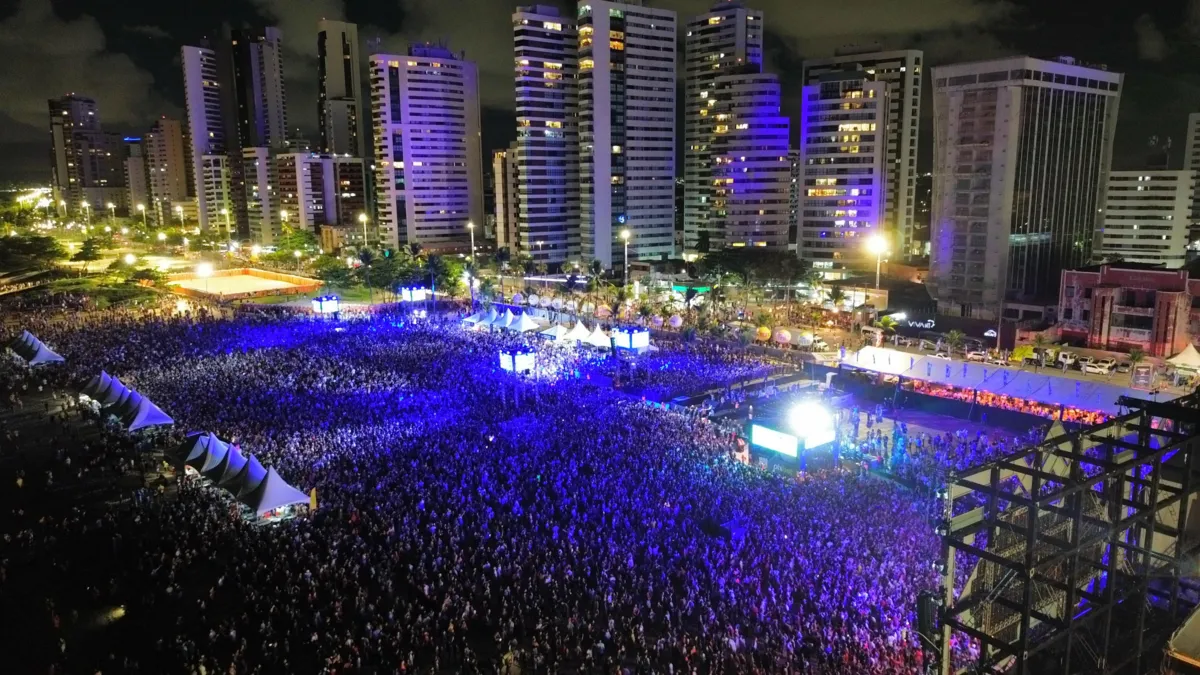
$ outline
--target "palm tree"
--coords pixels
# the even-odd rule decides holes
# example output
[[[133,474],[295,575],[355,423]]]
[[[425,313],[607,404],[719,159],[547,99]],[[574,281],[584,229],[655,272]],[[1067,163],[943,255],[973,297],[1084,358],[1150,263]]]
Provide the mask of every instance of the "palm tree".
[[[962,332],[957,330],[950,330],[945,336],[945,343],[951,354],[961,349],[966,335]]]
[[[1146,358],[1146,354],[1141,348],[1132,348],[1129,352],[1128,360],[1130,364],[1131,369]]]
[[[829,300],[835,307],[841,305],[846,298],[845,292],[841,286],[835,286],[829,289],[828,296]]]
[[[358,259],[362,265],[363,273],[363,278],[368,290],[369,300],[369,304],[373,304],[373,298],[372,287],[370,281],[370,271],[371,265],[374,260],[374,254],[369,248],[363,247],[358,253]]]
[[[886,333],[894,333],[898,324],[898,322],[891,316],[883,316],[876,321],[876,325]]]
[[[588,268],[590,273],[593,277],[597,277],[601,276],[604,270],[602,262],[598,259],[593,259],[589,264]]]

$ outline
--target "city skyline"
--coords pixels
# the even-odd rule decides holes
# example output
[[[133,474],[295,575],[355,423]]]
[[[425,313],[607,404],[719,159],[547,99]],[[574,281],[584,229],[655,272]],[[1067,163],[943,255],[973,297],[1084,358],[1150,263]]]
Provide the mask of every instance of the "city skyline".
[[[399,50],[410,41],[462,35],[467,30],[443,10],[432,10],[420,2],[406,2],[391,10],[326,0],[297,7],[274,0],[232,0],[184,22],[142,3],[103,13],[80,2],[79,14],[63,19],[42,0],[23,0],[12,14],[0,17],[0,35],[14,35],[12,59],[19,66],[9,76],[11,100],[0,102],[0,121],[9,122],[0,142],[10,158],[0,170],[0,181],[47,182],[45,125],[33,112],[45,109],[45,100],[72,93],[96,99],[110,129],[139,135],[161,115],[182,119],[184,109],[177,48],[218,34],[222,20],[237,26],[275,23],[283,30],[289,117],[308,139],[318,139],[316,25],[323,18],[359,23],[363,61],[373,50],[367,43],[378,38],[380,51]],[[989,57],[1022,54],[1046,58],[1069,53],[1084,62],[1101,62],[1127,75],[1131,86],[1123,104],[1114,157],[1115,168],[1136,168],[1143,155],[1147,133],[1175,139],[1171,168],[1182,168],[1182,148],[1188,113],[1200,108],[1200,76],[1181,66],[1198,53],[1187,12],[1200,4],[1179,2],[1147,11],[1110,2],[1112,12],[1095,12],[1116,17],[1087,34],[1087,15],[1017,2],[997,8],[963,0],[932,7],[921,1],[903,4],[911,10],[927,10],[925,17],[896,17],[894,10],[877,13],[878,20],[867,24],[838,7],[818,20],[803,21],[781,0],[748,3],[771,18],[764,32],[764,71],[780,74],[785,115],[798,116],[801,60],[825,58],[845,44],[877,42],[883,48],[924,49],[928,66]],[[510,72],[504,67],[511,54],[509,19],[518,3],[486,3],[470,28],[472,40],[463,44],[468,58],[481,63],[483,150],[489,152],[507,147],[515,134]],[[711,0],[653,0],[651,6],[677,11],[681,17],[705,13]],[[77,42],[63,54],[49,55],[28,35],[61,35]],[[922,103],[921,172],[929,168],[929,111]],[[1160,102],[1154,93],[1168,80],[1181,80],[1178,95]],[[553,2],[559,8],[573,8],[575,3]]]

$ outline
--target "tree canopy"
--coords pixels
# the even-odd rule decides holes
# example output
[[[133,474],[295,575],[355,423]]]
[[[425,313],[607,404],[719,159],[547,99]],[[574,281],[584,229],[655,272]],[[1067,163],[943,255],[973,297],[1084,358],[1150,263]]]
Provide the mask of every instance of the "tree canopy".
[[[49,268],[55,261],[65,258],[67,253],[54,237],[34,235],[16,235],[0,237],[0,270],[9,270],[31,267]]]

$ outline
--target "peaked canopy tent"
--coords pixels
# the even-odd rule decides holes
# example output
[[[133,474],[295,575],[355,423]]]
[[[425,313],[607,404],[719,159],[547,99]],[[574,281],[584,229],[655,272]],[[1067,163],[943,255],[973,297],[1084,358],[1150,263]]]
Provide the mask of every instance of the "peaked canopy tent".
[[[493,327],[500,328],[506,328],[515,322],[518,319],[511,309],[507,309],[503,316],[498,317],[492,324]]]
[[[589,345],[599,348],[611,348],[612,344],[611,338],[597,325],[595,328],[585,341]]]
[[[845,364],[861,369],[962,388],[972,389],[1029,400],[1052,406],[1062,405],[1083,410],[1096,411],[1111,415],[1120,414],[1120,409],[1116,402],[1120,396],[1140,397],[1141,393],[1132,389],[1109,384],[985,364],[953,361],[877,347],[865,347],[857,353],[848,355]]]
[[[267,476],[267,470],[254,455],[250,455],[242,470],[228,483],[228,488],[234,496],[240,498],[256,489]]]
[[[1189,343],[1180,353],[1166,360],[1170,364],[1178,369],[1182,369],[1196,371],[1200,371],[1200,354],[1193,344]]]
[[[575,325],[564,337],[564,339],[580,342],[584,342],[588,339],[590,334],[583,322],[579,321]]]
[[[128,416],[127,431],[134,431],[153,426],[172,425],[175,421],[148,399],[142,398],[135,411]]]
[[[538,334],[556,341],[562,341],[569,332],[568,329],[560,324],[556,324],[548,329],[542,331]]]
[[[254,489],[238,497],[239,501],[247,505],[259,516],[278,508],[295,504],[309,502],[309,495],[287,484],[272,467],[268,469],[265,477]]]
[[[539,328],[539,325],[528,316],[528,314],[522,313],[517,319],[509,324],[507,328],[516,332],[527,332]]]
[[[192,432],[174,449],[165,453],[179,464],[188,465],[195,467],[203,463],[203,458],[212,443],[222,443],[212,432]]]
[[[81,390],[80,394],[92,398],[100,391],[111,384],[112,377],[102,370],[100,374],[96,376]]]
[[[64,358],[56,353],[26,330],[22,334],[8,344],[9,349],[15,353],[30,365],[39,365],[47,363],[65,362]]]
[[[249,460],[236,445],[232,445],[226,454],[220,475],[213,478],[218,485],[227,489],[232,485],[238,475],[247,464]]]
[[[95,398],[100,402],[101,406],[108,406],[116,404],[124,397],[129,396],[130,390],[117,377],[113,377],[110,382],[108,388],[99,392]]]

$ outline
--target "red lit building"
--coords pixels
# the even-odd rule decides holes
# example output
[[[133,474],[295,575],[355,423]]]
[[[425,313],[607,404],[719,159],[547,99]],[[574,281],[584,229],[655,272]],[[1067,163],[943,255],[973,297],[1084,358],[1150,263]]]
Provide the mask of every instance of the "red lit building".
[[[1187,267],[1169,270],[1158,267],[1133,263],[1115,263],[1062,272],[1059,305],[1060,330],[1064,341],[1089,348],[1122,351],[1138,348],[1154,357],[1170,357],[1185,348],[1192,336],[1200,333],[1200,308],[1193,308],[1194,299],[1200,296],[1200,275]]]

